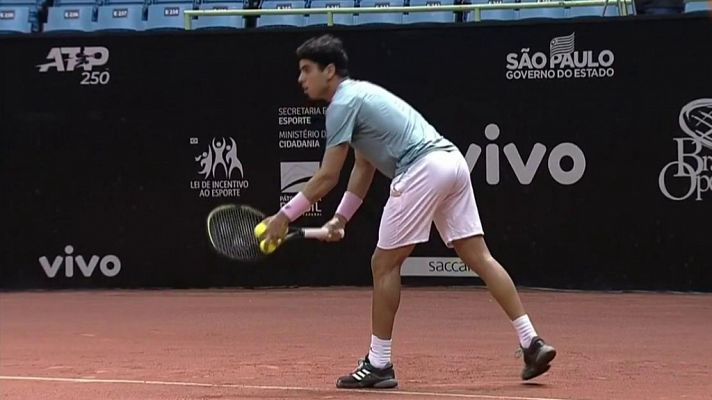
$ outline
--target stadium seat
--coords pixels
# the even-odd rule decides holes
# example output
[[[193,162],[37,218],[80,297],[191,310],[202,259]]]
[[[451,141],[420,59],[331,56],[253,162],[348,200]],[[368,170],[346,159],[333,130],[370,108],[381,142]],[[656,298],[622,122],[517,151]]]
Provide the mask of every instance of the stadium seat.
[[[486,10],[481,13],[482,20],[515,20],[518,16],[518,11],[513,9],[509,9],[507,10]],[[515,3],[515,0],[492,0],[488,2],[489,4],[506,3]]]
[[[98,6],[95,0],[55,0],[54,6],[48,8],[47,21],[44,27],[44,31],[92,31],[97,28],[96,19],[97,18]]]
[[[0,7],[11,5],[13,6],[15,5],[36,6],[34,5],[40,4],[44,2],[39,2],[36,0],[0,0]]]
[[[32,30],[32,24],[30,21],[30,14],[31,6],[23,5],[0,5],[0,33],[30,33]]]
[[[184,19],[183,12],[186,10],[193,10],[193,2],[179,3],[174,2],[172,3],[155,3],[148,6],[148,14],[146,24],[146,30],[180,30],[184,29]]]
[[[564,18],[565,14],[565,10],[564,7],[558,6],[558,1],[546,0],[524,0],[520,3],[549,3],[553,7],[541,8],[523,8],[519,10],[519,19],[546,18]]]
[[[145,29],[146,23],[144,19],[144,13],[145,7],[143,3],[139,4],[124,3],[115,3],[113,4],[103,5],[99,7],[97,23],[97,30],[125,30],[140,31]]]
[[[276,26],[304,26],[306,22],[306,15],[263,15],[258,18],[256,23],[257,27]],[[265,0],[262,4],[261,9],[291,9],[306,8],[306,3],[303,1],[289,1]]]
[[[192,21],[192,29],[216,29],[233,28],[240,29],[245,27],[245,20],[243,16],[236,15],[232,16],[218,16],[200,17]],[[205,2],[200,5],[199,9],[204,10],[211,10],[244,9],[244,2],[213,2],[209,3]]]
[[[308,8],[343,8],[354,7],[354,3],[353,0],[312,0]],[[328,21],[327,14],[309,14],[306,19],[306,25],[326,25]],[[339,25],[354,25],[354,14],[334,14],[333,16],[334,24]]]
[[[697,1],[689,2],[689,1],[685,3],[685,7],[684,9],[685,13],[704,12],[712,12],[712,4],[708,1]]]
[[[404,14],[403,19],[403,23],[427,23],[432,22],[451,23],[456,21],[456,14],[453,12],[439,12],[435,11],[433,12],[421,12]],[[453,5],[453,0],[410,0],[409,6],[428,6],[437,7],[441,5]]]
[[[578,17],[603,16],[604,6],[587,6],[583,7],[570,7],[566,9],[565,17],[573,18]],[[618,16],[620,13],[616,1],[610,1],[608,5],[605,8],[605,16]]]
[[[517,18],[518,12],[514,9],[508,9],[504,10],[481,10],[481,21],[490,20],[513,20]],[[515,0],[471,0],[470,4],[492,4],[511,3],[515,3]],[[475,22],[475,11],[465,13],[465,22]]]
[[[403,12],[399,13],[365,13],[357,14],[354,18],[354,22],[359,25],[366,24],[403,24]],[[360,3],[360,7],[403,7],[403,1],[389,0],[362,0]]]

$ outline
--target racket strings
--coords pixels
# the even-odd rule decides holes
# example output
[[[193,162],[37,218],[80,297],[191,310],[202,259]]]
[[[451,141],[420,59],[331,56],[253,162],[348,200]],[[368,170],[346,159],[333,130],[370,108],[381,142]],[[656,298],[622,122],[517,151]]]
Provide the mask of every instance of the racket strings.
[[[249,261],[261,258],[262,254],[259,248],[259,242],[253,233],[254,227],[264,218],[259,213],[244,207],[228,207],[220,210],[212,215],[209,226],[212,241],[216,249],[221,253],[235,259]]]

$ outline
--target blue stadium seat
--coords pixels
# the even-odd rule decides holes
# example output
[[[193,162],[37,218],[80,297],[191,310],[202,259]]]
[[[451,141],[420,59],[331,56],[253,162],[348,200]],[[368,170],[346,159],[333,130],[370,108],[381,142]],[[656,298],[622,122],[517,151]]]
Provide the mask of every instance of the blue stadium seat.
[[[103,5],[99,7],[97,23],[97,30],[123,30],[140,31],[145,29],[146,23],[144,19],[144,14],[145,6],[142,4],[112,4],[110,5]]]
[[[551,3],[551,7],[543,8],[527,9],[523,8],[519,10],[519,19],[544,18],[565,18],[565,9],[558,5],[558,1],[552,0],[522,0],[521,3]]]
[[[637,13],[635,7],[635,1],[631,1],[631,2],[627,7],[627,15],[636,15]]]
[[[403,16],[403,23],[424,23],[433,22],[450,23],[455,22],[456,14],[453,12],[426,12],[408,13]],[[453,0],[410,0],[410,6],[429,6],[436,7],[442,5],[453,5]]]
[[[354,0],[312,0],[309,7],[312,8],[341,8],[354,7]],[[327,14],[309,14],[306,19],[306,25],[327,25]],[[334,24],[339,25],[354,25],[354,14],[334,14]]]
[[[604,6],[592,6],[588,7],[571,7],[566,9],[565,17],[573,18],[577,17],[598,16],[600,17],[603,16]],[[605,8],[605,16],[616,16],[620,15],[618,7],[615,1],[611,1]]]
[[[356,15],[354,18],[354,22],[359,25],[366,24],[403,24],[403,13],[362,13]],[[361,0],[360,7],[401,7],[404,5],[402,0],[399,1],[395,0]]]
[[[517,10],[511,9],[505,10],[481,10],[481,21],[490,20],[513,20],[517,18],[518,14]],[[471,3],[474,4],[486,4],[509,3],[515,3],[515,0],[472,0]],[[465,13],[465,21],[471,22],[475,22],[475,12],[474,11]]]
[[[184,29],[184,17],[183,12],[186,10],[193,10],[193,2],[178,3],[174,2],[172,3],[155,3],[148,6],[148,12],[146,24],[146,30],[180,30]]]
[[[487,10],[482,12],[481,16],[483,20],[512,20],[518,18],[518,11],[513,9],[507,10]],[[503,1],[496,0],[492,0],[488,2],[489,4],[502,3],[514,3],[514,0],[501,0]]]
[[[55,0],[54,6],[48,8],[47,21],[44,27],[44,31],[92,31],[97,28],[96,19],[97,18],[98,6],[95,0]]]
[[[244,17],[235,15],[236,16],[216,16],[200,17],[192,21],[192,29],[212,29],[235,28],[240,29],[245,27],[245,22]],[[244,9],[244,3],[235,1],[233,2],[226,1],[228,2],[205,2],[200,5],[199,9],[204,10],[216,10],[239,9]]]
[[[306,22],[306,15],[263,15],[258,18],[256,23],[257,27],[274,26],[304,26]],[[265,0],[262,4],[262,9],[291,9],[306,8],[306,3],[303,1],[293,1]]]
[[[32,24],[30,21],[30,13],[31,7],[26,5],[7,5],[9,6],[0,5],[0,33],[30,33],[32,30]]]
[[[685,13],[701,12],[707,11],[705,12],[712,12],[712,4],[708,1],[695,1],[693,2],[686,2],[684,9]]]
[[[75,5],[92,6],[97,6],[97,0],[54,0],[53,5],[54,6],[56,7],[61,6],[71,6]]]

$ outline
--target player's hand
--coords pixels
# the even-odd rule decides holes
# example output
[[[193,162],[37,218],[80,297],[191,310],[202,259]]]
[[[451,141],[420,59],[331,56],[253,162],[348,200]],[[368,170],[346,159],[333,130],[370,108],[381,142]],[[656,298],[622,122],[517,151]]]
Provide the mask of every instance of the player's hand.
[[[329,231],[329,235],[323,240],[329,242],[334,242],[342,240],[344,235],[343,235],[346,223],[346,220],[341,217],[337,215],[333,217],[330,221],[323,225],[323,228],[327,228]]]
[[[289,221],[287,217],[280,212],[264,219],[262,223],[266,224],[266,228],[260,240],[266,240],[272,243],[280,243],[286,234],[288,230],[288,225]]]

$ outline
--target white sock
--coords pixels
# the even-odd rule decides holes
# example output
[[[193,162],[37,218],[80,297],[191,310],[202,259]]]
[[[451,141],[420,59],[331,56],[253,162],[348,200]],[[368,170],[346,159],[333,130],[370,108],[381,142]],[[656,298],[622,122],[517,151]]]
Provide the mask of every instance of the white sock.
[[[371,338],[371,343],[368,357],[370,364],[379,369],[384,367],[391,362],[391,345],[392,341],[391,339],[385,340],[372,335]]]
[[[521,346],[526,349],[530,346],[532,340],[537,334],[527,314],[525,314],[512,321],[512,323],[518,335]]]

